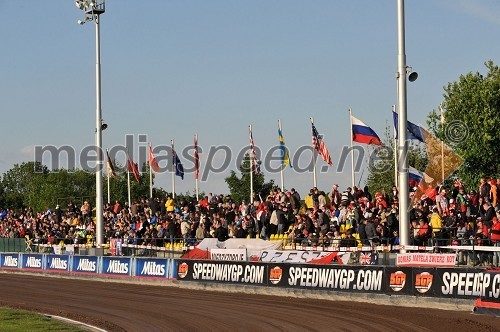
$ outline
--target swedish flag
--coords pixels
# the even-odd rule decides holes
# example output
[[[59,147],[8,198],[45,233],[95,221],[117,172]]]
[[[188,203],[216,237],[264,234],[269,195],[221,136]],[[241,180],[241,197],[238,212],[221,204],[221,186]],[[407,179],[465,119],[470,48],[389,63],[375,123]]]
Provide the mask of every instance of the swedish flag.
[[[283,166],[291,165],[289,166],[292,167],[292,165],[290,162],[289,154],[288,150],[285,145],[284,138],[282,134],[281,128],[278,128],[279,139],[281,155],[281,162]]]

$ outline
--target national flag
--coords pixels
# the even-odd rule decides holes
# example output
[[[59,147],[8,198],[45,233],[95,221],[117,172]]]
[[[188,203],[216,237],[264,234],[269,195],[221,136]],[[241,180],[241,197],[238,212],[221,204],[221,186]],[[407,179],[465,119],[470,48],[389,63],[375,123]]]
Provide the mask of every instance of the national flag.
[[[367,253],[363,252],[360,255],[360,264],[363,265],[374,265],[378,264],[378,253],[366,252]]]
[[[281,128],[278,128],[279,139],[281,156],[281,162],[282,166],[285,166],[290,165],[291,168],[292,166],[292,164],[290,162],[289,154],[288,150],[285,145],[284,137],[283,137]]]
[[[172,144],[173,162],[175,170],[175,175],[181,177],[182,180],[184,177],[184,171],[183,166],[175,150],[173,145]]]
[[[258,161],[255,149],[252,131],[252,127],[250,126],[249,125],[250,140],[250,144],[252,156],[252,163],[251,168],[253,173],[254,172],[256,174],[260,173],[260,162]]]
[[[417,140],[425,144],[425,140],[421,130],[421,127],[409,121],[407,121],[407,140]],[[395,139],[399,138],[398,137],[398,115],[397,113],[393,111],[393,118],[395,130]]]
[[[153,153],[153,151],[151,145],[149,147],[149,165],[157,174],[159,170],[159,166]]]
[[[382,144],[377,134],[368,126],[363,122],[351,115],[352,129],[352,141],[365,144],[371,145],[369,144],[376,145],[382,145]]]
[[[110,177],[116,176],[116,172],[115,171],[114,166],[110,158],[108,149],[106,149],[106,162],[108,173]]]
[[[312,144],[313,148],[317,151],[324,161],[328,163],[328,165],[333,166],[333,164],[327,148],[323,140],[322,135],[319,134],[316,128],[312,122],[311,121],[312,127]]]
[[[459,187],[463,187],[463,185],[461,181],[459,180],[461,179],[456,179],[454,182],[454,184],[455,186],[461,188]]]
[[[410,166],[409,167],[409,183],[410,187],[418,187],[423,178],[425,182],[426,183],[431,183],[434,179],[425,173],[418,170]]]
[[[138,165],[131,160],[127,150],[127,168],[128,172],[132,172],[137,183],[140,183],[139,174]]]
[[[194,138],[194,148],[195,170],[195,179],[198,180],[199,176],[199,157],[198,148],[197,135],[195,135]]]

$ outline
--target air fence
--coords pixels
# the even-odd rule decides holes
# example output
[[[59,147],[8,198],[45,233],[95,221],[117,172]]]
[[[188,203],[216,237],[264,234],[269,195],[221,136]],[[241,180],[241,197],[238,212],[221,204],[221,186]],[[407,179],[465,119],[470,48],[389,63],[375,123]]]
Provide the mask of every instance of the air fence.
[[[102,278],[119,278],[131,280],[152,279],[161,281],[174,280],[185,282],[211,283],[256,286],[275,288],[322,290],[355,293],[372,293],[392,295],[408,295],[422,297],[465,299],[474,299],[481,298],[491,301],[500,301],[500,271],[475,268],[445,268],[426,266],[358,266],[333,264],[325,265],[316,264],[239,261],[224,261],[156,258],[64,255],[29,253],[0,253],[0,270],[46,274],[58,274]]]

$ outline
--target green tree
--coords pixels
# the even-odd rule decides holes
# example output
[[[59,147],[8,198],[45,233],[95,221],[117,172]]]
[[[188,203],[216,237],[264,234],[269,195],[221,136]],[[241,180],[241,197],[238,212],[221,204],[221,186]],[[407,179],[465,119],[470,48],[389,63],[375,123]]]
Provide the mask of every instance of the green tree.
[[[370,156],[368,171],[367,185],[371,191],[383,191],[390,192],[394,184],[395,167],[394,162],[394,140],[392,136],[390,126],[386,126],[385,136],[382,140],[383,146],[374,149]],[[409,141],[408,152],[408,164],[413,167],[424,172],[428,163],[428,158],[426,150],[423,144],[417,143],[413,141]]]
[[[244,199],[249,200],[250,196],[250,158],[248,154],[246,154],[242,163],[239,168],[241,174],[240,178],[235,171],[231,171],[230,176],[226,177],[225,180],[229,188],[231,196],[235,202],[239,204]],[[274,181],[265,182],[264,176],[262,172],[258,174],[253,173],[253,186],[254,196],[258,198],[259,193],[263,198],[267,196],[274,187]]]
[[[427,123],[432,133],[444,142],[454,151],[465,160],[463,164],[455,173],[467,187],[472,188],[477,187],[480,177],[496,177],[500,175],[500,165],[497,160],[500,153],[499,135],[500,121],[500,68],[491,61],[484,63],[489,72],[484,76],[478,72],[474,73],[470,72],[460,76],[458,80],[450,83],[444,87],[444,100],[442,104],[444,111],[444,125],[442,125],[439,112],[434,110],[429,114]]]
[[[49,172],[47,167],[38,162],[25,162],[21,164],[16,164],[9,170],[2,175],[2,184],[4,203],[7,207],[16,209],[26,206],[31,206],[32,202],[35,198],[37,193],[37,180],[45,178]]]

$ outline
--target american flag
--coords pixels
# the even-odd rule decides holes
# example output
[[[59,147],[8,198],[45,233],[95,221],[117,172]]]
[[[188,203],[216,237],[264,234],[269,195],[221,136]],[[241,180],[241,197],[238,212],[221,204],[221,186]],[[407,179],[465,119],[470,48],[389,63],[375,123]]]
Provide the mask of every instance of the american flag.
[[[260,162],[258,161],[254,145],[252,130],[252,126],[250,124],[249,128],[250,138],[250,144],[252,156],[252,163],[251,167],[253,172],[256,174],[260,173]]]
[[[333,166],[333,164],[327,148],[322,138],[322,135],[319,134],[316,128],[312,122],[312,145],[316,151],[317,151],[324,161],[328,163],[328,165]]]
[[[195,168],[195,179],[197,180],[199,177],[199,157],[198,150],[197,137],[197,133],[194,137],[194,150]]]

